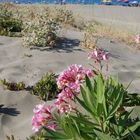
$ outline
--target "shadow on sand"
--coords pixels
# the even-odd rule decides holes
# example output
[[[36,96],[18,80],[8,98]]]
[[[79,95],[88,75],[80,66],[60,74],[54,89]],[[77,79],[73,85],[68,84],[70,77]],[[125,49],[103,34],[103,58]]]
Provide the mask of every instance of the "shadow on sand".
[[[21,113],[15,109],[17,108],[4,107],[4,105],[2,103],[0,106],[0,114],[3,114],[1,113],[6,114],[12,116],[16,116]]]
[[[80,43],[81,42],[77,39],[73,39],[63,38],[58,38],[60,39],[56,40],[56,42],[54,46],[55,47],[50,48],[52,47],[35,47],[31,48],[31,50],[35,50],[34,49],[42,51],[46,51],[57,52],[61,52],[59,53],[64,52],[62,53],[66,52],[64,53],[70,53],[74,51],[84,51],[78,47]]]

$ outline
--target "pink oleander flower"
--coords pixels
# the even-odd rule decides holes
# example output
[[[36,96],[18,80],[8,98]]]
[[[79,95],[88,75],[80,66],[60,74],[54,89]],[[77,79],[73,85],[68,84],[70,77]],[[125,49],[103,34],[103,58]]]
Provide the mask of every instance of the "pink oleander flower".
[[[52,124],[48,124],[46,127],[51,130],[56,131],[56,129],[57,125],[54,123]]]
[[[74,91],[79,92],[80,86],[81,81],[84,79],[85,75],[90,76],[88,77],[92,77],[93,75],[93,74],[92,70],[83,68],[81,65],[79,65],[75,64],[75,65],[70,66],[67,70],[63,71],[59,76],[57,80],[57,84],[60,89],[62,89],[66,87],[67,87]]]
[[[37,132],[41,126],[45,125],[45,123],[47,123],[50,118],[48,116],[48,118],[43,116],[42,114],[37,113],[37,115],[36,113],[34,117],[33,115],[32,122],[32,127],[33,125],[32,130],[36,132]]]
[[[140,43],[140,35],[136,35],[135,40],[136,43]]]
[[[108,52],[105,51],[101,49],[94,49],[92,52],[88,53],[88,59],[94,59],[96,61],[101,62],[103,59],[104,61],[108,60]]]
[[[60,98],[58,98],[55,102],[56,108],[58,109],[58,113],[67,113],[71,111],[72,109],[72,107],[69,102],[67,102],[64,100]]]
[[[52,114],[51,116],[53,106],[47,106],[44,104],[39,104],[41,105],[36,105],[36,106],[33,110],[33,111],[35,114],[32,119],[32,127],[33,125],[32,130],[36,132],[37,131],[39,130],[41,126],[47,126],[47,123],[50,122],[51,118],[52,120]]]
[[[63,71],[59,76],[57,80],[57,84],[60,89],[62,89],[61,93],[58,95],[58,99],[56,100],[55,104],[58,110],[58,112],[62,113],[66,113],[72,110],[71,103],[71,102],[75,100],[74,99],[73,94],[78,95],[80,91],[80,86],[83,81],[85,77],[86,74],[89,77],[93,77],[93,75],[94,75],[92,70],[84,68],[80,65],[75,65],[77,64],[70,66],[67,70]]]
[[[44,104],[38,104],[40,105],[36,105],[36,106],[33,110],[34,113],[44,113],[51,114],[51,109],[52,111],[53,106],[48,106]]]
[[[60,94],[59,92],[58,99],[64,100],[67,99],[72,99],[72,97],[73,97],[71,92],[69,88],[64,88],[61,92]]]

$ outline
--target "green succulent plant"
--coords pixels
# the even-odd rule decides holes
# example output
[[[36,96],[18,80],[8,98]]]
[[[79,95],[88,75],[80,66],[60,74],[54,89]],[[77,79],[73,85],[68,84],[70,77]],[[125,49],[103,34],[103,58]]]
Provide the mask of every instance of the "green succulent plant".
[[[25,139],[28,140],[49,140],[46,136],[46,132],[43,128],[39,133],[34,134],[34,135],[27,138]]]
[[[13,82],[9,82],[5,79],[3,80],[1,80],[1,82],[3,85],[5,89],[10,89],[8,90],[15,91],[24,90],[25,88],[25,84],[22,82],[15,83]]]
[[[56,83],[56,75],[53,73],[47,73],[46,75],[41,78],[41,80],[40,80],[34,85],[32,91],[31,89],[31,94],[38,96],[40,96],[38,97],[45,101],[56,98],[57,94],[58,94],[59,90]]]

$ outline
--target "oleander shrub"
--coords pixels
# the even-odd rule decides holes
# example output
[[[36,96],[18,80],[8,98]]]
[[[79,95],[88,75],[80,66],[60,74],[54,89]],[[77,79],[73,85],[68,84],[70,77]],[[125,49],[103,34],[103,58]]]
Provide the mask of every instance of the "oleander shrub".
[[[127,106],[123,106],[124,100],[129,97],[127,95],[128,93],[122,84],[118,83],[115,79],[109,78],[106,80],[100,75],[94,77],[94,79],[90,79],[86,77],[85,82],[81,87],[80,89],[80,93],[81,97],[75,96],[76,100],[85,111],[85,113],[79,109],[76,108],[76,111],[73,113],[72,111],[64,115],[58,114],[53,116],[57,126],[55,131],[44,127],[46,131],[46,136],[51,139],[75,139],[92,140],[96,139],[97,140],[121,140],[119,139],[126,140],[136,140],[140,138],[139,132],[140,130],[140,117],[138,114],[137,118],[133,119],[132,116],[132,110],[127,111]],[[137,104],[133,104],[134,107]],[[132,102],[131,98],[129,101]]]
[[[38,96],[39,98],[45,101],[50,100],[56,98],[57,94],[58,94],[59,90],[56,83],[56,75],[53,73],[48,73],[42,77],[41,80],[40,80],[34,85],[32,91],[31,89],[31,94]]]
[[[23,25],[21,20],[17,19],[13,17],[13,13],[7,9],[4,5],[0,5],[0,35],[12,36],[16,36],[15,32],[16,34],[18,31],[18,33],[22,31],[22,25]]]
[[[45,134],[41,138],[45,137],[52,140],[61,139],[90,140],[95,140],[93,139],[100,140],[121,140],[119,139],[126,140],[138,140],[140,137],[139,133],[140,129],[140,115],[137,114],[137,118],[133,119],[132,114],[133,109],[130,110],[126,108],[130,106],[125,104],[127,98],[130,103],[134,101],[127,95],[129,94],[125,87],[122,84],[110,77],[106,81],[100,74],[92,78],[85,77],[85,82],[81,85],[80,89],[80,93],[78,97],[73,91],[73,95],[75,99],[74,101],[76,104],[80,104],[79,108],[72,106],[71,109],[60,113],[52,112],[52,107],[46,115],[49,115],[49,119],[51,120],[52,124],[49,128],[47,125],[51,122],[49,121],[46,122],[46,127],[44,124],[41,132]],[[50,109],[44,106],[42,109],[46,110]],[[140,105],[140,104],[133,104],[133,108],[137,105]],[[138,100],[140,101],[140,96]],[[38,106],[36,109],[40,107]],[[41,109],[40,112],[41,114]]]
[[[93,67],[93,70],[84,68],[80,65],[73,65],[68,68],[61,73],[60,74],[57,79],[57,85],[61,91],[58,95],[53,105],[41,104],[37,105],[34,109],[34,115],[32,119],[32,128],[35,132],[39,132],[43,133],[42,138],[53,140],[63,140],[61,139],[70,140],[136,140],[140,139],[140,116],[139,112],[136,113],[134,118],[134,111],[135,107],[140,105],[140,95],[137,93],[131,93],[119,82],[110,76],[103,74],[102,69],[103,67],[101,63],[104,61],[107,63],[109,54],[103,50],[95,48],[94,51],[89,53],[88,57],[94,60],[99,68]]]

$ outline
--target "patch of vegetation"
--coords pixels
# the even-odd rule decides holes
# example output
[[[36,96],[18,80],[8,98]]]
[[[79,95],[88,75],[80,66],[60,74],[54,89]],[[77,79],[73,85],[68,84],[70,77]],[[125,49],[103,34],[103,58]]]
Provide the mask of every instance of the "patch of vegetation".
[[[26,140],[50,140],[48,139],[47,139],[46,134],[46,133],[42,128],[41,132],[34,134],[35,135],[28,138],[26,138]]]
[[[31,89],[31,94],[38,96],[39,96],[39,98],[45,101],[50,100],[56,98],[57,94],[58,94],[59,90],[56,83],[56,75],[53,73],[47,73],[46,75],[42,77],[40,81],[39,81],[34,85],[32,91]]]
[[[15,33],[20,32],[21,32],[22,28],[22,21],[13,17],[13,15],[11,11],[7,11],[9,10],[3,5],[0,5],[0,35],[12,36],[16,36],[17,34]]]
[[[53,140],[60,139],[83,140],[136,140],[140,139],[140,134],[139,136],[140,128],[140,114],[134,111],[135,107],[140,105],[140,98],[139,93],[130,93],[127,89],[129,88],[123,86],[123,84],[109,75],[104,75],[102,61],[108,64],[108,53],[107,51],[97,48],[94,51],[89,53],[88,56],[89,59],[93,59],[96,63],[97,67],[93,65],[93,69],[88,69],[82,68],[80,72],[80,65],[75,65],[62,72],[59,76],[57,81],[58,87],[62,90],[58,96],[56,102],[51,106],[43,104],[36,105],[34,109],[34,115],[32,121],[33,130],[36,132],[44,131],[44,134],[47,138]],[[79,88],[80,86],[80,90],[76,90]],[[42,119],[39,119],[41,115]],[[108,69],[105,70],[108,71]],[[85,72],[88,71],[88,73]]]
[[[83,114],[85,113],[80,111],[82,110],[77,108],[77,109],[75,114],[69,112],[68,114],[66,111],[65,115],[59,114],[52,115],[54,118],[55,122],[59,128],[54,131],[47,128],[45,128],[46,130],[46,136],[51,139],[53,140],[60,139],[70,139],[95,140],[93,139],[100,140],[137,140],[140,138],[139,134],[140,130],[140,115],[138,115],[136,119],[133,119],[132,114],[133,110],[129,111],[125,108],[127,107],[123,105],[126,101],[125,101],[128,97],[127,95],[128,93],[121,83],[119,83],[115,80],[111,78],[107,79],[107,81],[106,82],[100,74],[93,79],[90,79],[86,76],[85,83],[81,86],[80,91],[81,96],[79,97],[75,95],[75,99],[84,110],[86,110],[86,114]],[[131,103],[133,99],[129,98],[129,100]],[[138,104],[133,104],[133,106],[138,105],[139,105],[139,101]]]
[[[69,10],[61,8],[60,9],[56,9],[56,11],[55,18],[53,19],[57,20],[55,21],[60,23],[72,25],[74,21],[74,19],[73,12]]]
[[[131,32],[127,30],[123,29],[116,28],[108,25],[103,25],[98,23],[94,21],[95,22],[92,22],[86,25],[85,30],[84,39],[82,43],[82,47],[83,46],[87,48],[94,48],[95,45],[96,47],[97,41],[100,38],[107,38],[111,39],[111,41],[123,42],[124,43],[128,45],[133,45],[139,47],[139,44],[136,44],[135,39],[134,40],[135,35]]]
[[[14,91],[24,90],[25,88],[25,84],[22,82],[15,83],[13,82],[9,82],[5,79],[3,80],[1,80],[2,85],[3,83],[4,88],[9,90]]]
[[[81,22],[75,17],[74,16],[73,12],[64,8],[51,8],[46,6],[40,5],[23,5],[5,4],[1,4],[0,9],[0,35],[13,36],[23,36],[23,46],[30,47],[36,46],[39,47],[53,47],[55,44],[57,38],[57,34],[60,28],[62,27],[67,28],[67,24],[69,28],[69,25],[78,28],[83,28],[83,21],[81,27]],[[75,20],[75,18],[76,19],[76,23]]]
[[[56,32],[58,28],[59,30],[59,26],[58,25],[54,20],[50,19],[46,19],[45,17],[41,16],[40,16],[36,18],[30,22],[27,22],[27,23],[23,31],[24,38],[23,39],[23,45],[26,46],[31,46],[46,47],[46,46],[53,47],[55,43],[56,37]]]
[[[84,38],[82,42],[81,40],[81,46],[85,48],[93,49],[97,47],[97,42],[100,37],[100,36],[96,34],[96,29],[98,25],[99,27],[99,24],[95,22],[94,21],[91,25],[91,23],[87,24],[85,28],[84,29]]]
[[[6,79],[2,80],[1,81],[2,84],[5,90],[6,89],[13,91],[28,90],[29,90],[32,95],[35,95],[39,97],[40,99],[45,101],[55,99],[60,90],[58,89],[56,81],[56,75],[53,73],[48,73],[42,77],[41,80],[40,80],[33,86],[32,87],[28,86],[26,88],[25,83],[21,82],[16,83],[7,81]]]
[[[7,140],[15,140],[15,139],[14,135],[10,135],[12,136],[6,136]]]

